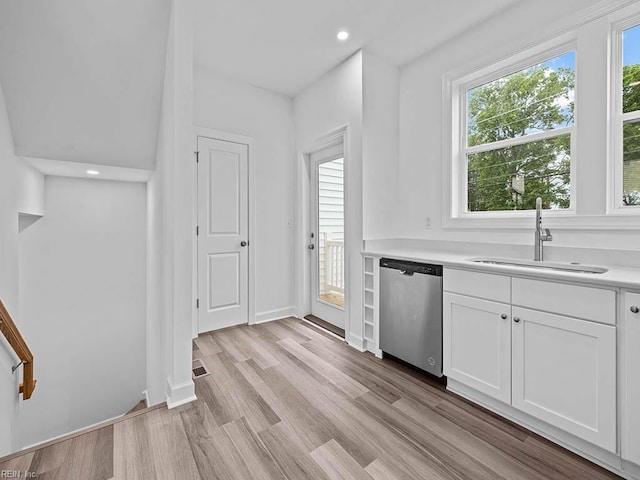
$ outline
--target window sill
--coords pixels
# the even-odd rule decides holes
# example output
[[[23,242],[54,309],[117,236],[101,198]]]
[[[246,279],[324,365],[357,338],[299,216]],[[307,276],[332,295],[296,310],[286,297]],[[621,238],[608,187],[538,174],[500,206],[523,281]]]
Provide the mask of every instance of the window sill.
[[[553,230],[594,230],[617,231],[640,230],[640,211],[632,214],[625,212],[607,215],[581,216],[570,213],[557,213],[551,214],[543,212],[543,227]],[[476,230],[532,230],[535,226],[535,211],[527,211],[519,215],[505,216],[507,215],[472,217],[468,216],[462,217],[453,217],[445,218],[443,222],[443,229]]]

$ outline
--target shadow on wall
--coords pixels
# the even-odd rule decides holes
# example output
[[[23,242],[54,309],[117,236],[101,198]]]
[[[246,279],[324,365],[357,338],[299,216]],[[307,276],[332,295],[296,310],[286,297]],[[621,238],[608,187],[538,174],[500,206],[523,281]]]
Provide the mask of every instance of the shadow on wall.
[[[46,215],[38,221],[38,216],[21,214],[19,246],[20,327],[29,342],[37,368],[38,388],[30,401],[21,403],[17,426],[19,447],[30,445],[123,414],[140,401],[145,386],[146,242],[146,192],[144,184],[54,177],[46,177]]]

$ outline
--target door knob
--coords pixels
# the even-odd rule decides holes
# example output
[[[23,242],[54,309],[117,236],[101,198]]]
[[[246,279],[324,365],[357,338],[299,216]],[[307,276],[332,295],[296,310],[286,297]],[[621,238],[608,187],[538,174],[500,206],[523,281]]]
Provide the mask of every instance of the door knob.
[[[513,320],[515,323],[519,323],[520,322],[520,318],[518,317],[514,317]]]
[[[248,242],[243,240],[243,241],[240,242],[241,247],[246,247],[248,244]]]
[[[501,314],[501,318],[504,320],[505,319],[507,319],[507,315],[505,314]]]
[[[630,309],[631,312],[634,313],[638,313],[640,312],[640,308],[637,306],[631,306]]]
[[[309,244],[308,247],[308,249],[312,250],[315,249],[315,245],[313,244]]]

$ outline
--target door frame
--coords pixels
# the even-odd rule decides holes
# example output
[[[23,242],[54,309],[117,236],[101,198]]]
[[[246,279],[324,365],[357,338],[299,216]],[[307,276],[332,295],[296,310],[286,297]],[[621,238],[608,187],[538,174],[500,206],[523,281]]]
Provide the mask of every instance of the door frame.
[[[194,130],[193,139],[194,152],[198,152],[198,138],[201,137],[246,145],[248,149],[248,237],[249,244],[248,259],[248,312],[247,325],[255,324],[255,199],[255,177],[254,173],[255,155],[255,139],[247,136],[196,126]],[[198,224],[198,170],[197,165],[193,170],[192,188],[194,193],[192,209],[193,241],[192,275],[194,288],[192,307],[192,338],[198,338],[199,326],[198,309],[196,305],[199,293],[198,274],[198,237],[195,232]]]
[[[295,294],[297,315],[300,319],[311,312],[311,257],[308,253],[309,234],[311,230],[311,207],[310,203],[311,183],[311,162],[310,157],[312,153],[342,142],[344,153],[344,233],[345,240],[344,261],[345,303],[344,307],[345,317],[345,342],[348,342],[351,319],[351,299],[353,294],[350,290],[350,261],[351,257],[347,243],[351,229],[351,213],[349,209],[350,203],[349,172],[350,171],[348,125],[343,126],[319,138],[298,150],[296,165],[296,198],[296,218],[298,226],[296,230],[295,249],[296,254],[295,263],[298,266],[296,270],[296,290]]]

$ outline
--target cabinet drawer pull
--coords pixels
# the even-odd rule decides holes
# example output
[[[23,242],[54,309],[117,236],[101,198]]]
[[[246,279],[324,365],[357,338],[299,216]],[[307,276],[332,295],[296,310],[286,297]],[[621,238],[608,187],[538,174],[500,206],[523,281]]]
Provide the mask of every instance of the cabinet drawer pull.
[[[507,319],[507,315],[505,314],[501,314],[501,318],[504,320],[505,319]]]
[[[640,308],[637,306],[632,306],[631,305],[630,310],[632,313],[636,313],[640,312]]]
[[[518,317],[514,317],[513,320],[515,323],[519,323],[520,322],[520,318]]]

